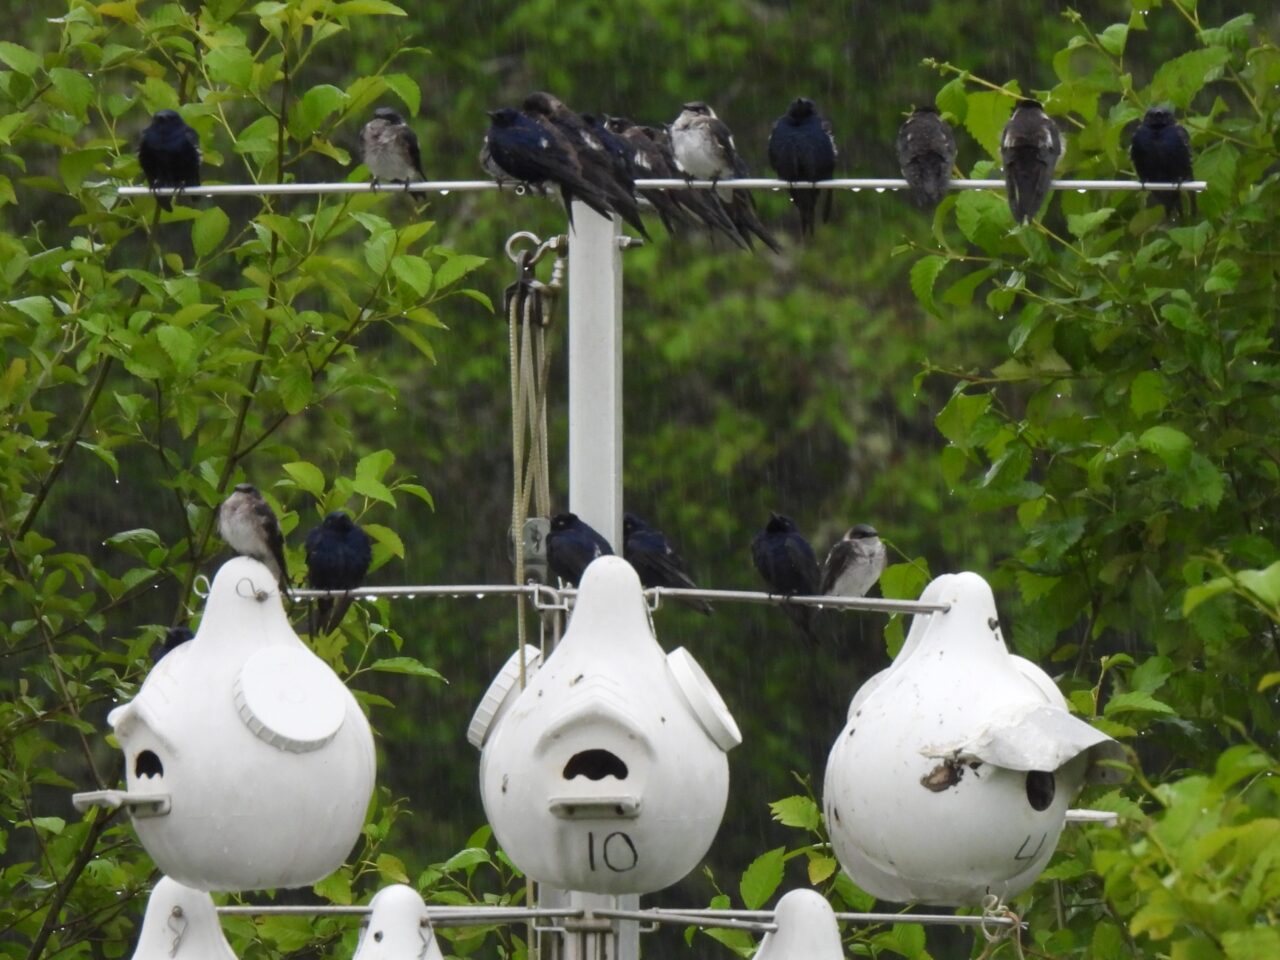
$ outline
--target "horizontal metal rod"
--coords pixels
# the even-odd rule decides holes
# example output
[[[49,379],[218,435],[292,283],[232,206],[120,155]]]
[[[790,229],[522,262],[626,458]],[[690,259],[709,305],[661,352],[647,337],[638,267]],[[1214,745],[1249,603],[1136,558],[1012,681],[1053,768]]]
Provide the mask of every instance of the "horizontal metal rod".
[[[584,915],[583,909],[558,909],[469,906],[427,906],[427,915],[435,926],[462,926],[504,922],[523,922],[530,919],[578,919]],[[336,905],[224,905],[216,908],[218,915],[254,916],[289,915],[300,916],[362,916],[371,913],[371,905],[340,906]]]
[[[648,598],[686,598],[725,602],[738,602],[777,605],[789,604],[824,608],[912,614],[946,612],[950,609],[949,604],[939,604],[908,600],[825,596],[786,596],[754,591],[660,588],[644,590]],[[470,596],[481,598],[491,595],[526,595],[544,598],[554,604],[577,597],[578,590],[574,588],[559,589],[537,584],[524,585],[501,584],[497,585],[419,585],[359,587],[351,591],[303,589],[293,589],[290,594],[297,599],[316,599],[349,596],[355,599]]]
[[[1119,816],[1117,812],[1078,808],[1066,810],[1065,823],[1087,823],[1102,824],[1108,826],[1114,826],[1118,824]]]
[[[467,181],[421,181],[406,185],[401,183],[341,182],[234,184],[216,184],[175,188],[151,188],[144,186],[121,186],[116,189],[119,196],[202,196],[267,195],[300,194],[304,195],[335,194],[424,192],[441,194],[502,190],[523,194],[525,186],[514,181],[471,180]],[[812,189],[822,190],[881,191],[906,189],[906,180],[899,178],[857,178],[835,179],[811,183],[762,178],[717,181],[672,179],[640,179],[635,182],[637,188],[667,190],[728,188],[755,190]],[[1206,181],[1187,181],[1180,183],[1145,183],[1133,180],[1054,180],[1051,187],[1058,190],[1097,191],[1140,191],[1147,190],[1201,192],[1206,189]],[[949,183],[952,190],[1005,189],[1005,181],[996,179],[956,179]]]
[[[732,917],[719,917],[704,915],[698,915],[660,908],[645,910],[594,909],[589,911],[591,916],[654,923],[747,930],[753,932],[769,932],[777,930],[777,923],[748,920]]]
[[[835,917],[841,921],[866,924],[879,923],[915,923],[929,925],[980,926],[984,924],[1012,926],[1015,922],[1012,918],[1000,915],[983,916],[979,915],[919,914],[895,913],[864,913],[836,912]],[[701,918],[709,915],[768,921],[774,919],[774,912],[765,910],[745,910],[701,908],[678,911],[685,916]]]

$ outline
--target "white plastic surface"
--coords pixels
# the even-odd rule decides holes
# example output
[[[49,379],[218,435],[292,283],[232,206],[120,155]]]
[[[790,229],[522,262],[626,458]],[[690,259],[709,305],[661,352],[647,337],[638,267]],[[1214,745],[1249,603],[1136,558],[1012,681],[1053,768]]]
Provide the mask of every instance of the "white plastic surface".
[[[467,730],[467,740],[474,748],[481,749],[490,731],[519,694],[521,652],[517,650],[502,667],[484,694],[472,717]],[[525,677],[527,681],[541,665],[541,651],[527,643],[524,647]]]
[[[368,723],[351,693],[293,633],[269,570],[255,560],[239,556],[224,564],[215,577],[196,637],[160,659],[132,702],[113,710],[109,718],[125,757],[127,795],[168,794],[172,807],[165,816],[132,816],[139,839],[165,875],[201,890],[244,890],[311,885],[339,867],[358,837],[375,778],[374,744]],[[259,733],[246,722],[242,711],[251,714]]]
[[[884,900],[974,906],[989,892],[1007,900],[1031,884],[1048,863],[1064,824],[1067,807],[1081,789],[1090,766],[1100,759],[1121,755],[1119,745],[1069,712],[1053,681],[1027,661],[1010,655],[1003,640],[990,587],[975,573],[940,576],[927,587],[920,600],[952,604],[949,612],[915,617],[901,652],[890,667],[870,679],[854,696],[847,725],[831,749],[824,788],[826,819],[836,858],[859,886]]]
[[[289,646],[272,646],[254,653],[243,664],[234,682],[234,697],[241,718],[258,737],[271,745],[290,752],[303,753],[318,749],[330,741],[340,729],[346,714],[346,689],[330,668],[307,650]]]
[[[775,919],[778,929],[765,935],[753,960],[844,960],[844,953],[836,916],[829,902],[813,889],[800,888],[789,892],[780,899],[775,909]]]
[[[490,731],[481,753],[481,790],[487,816],[504,851],[531,879],[560,888],[599,894],[645,893],[675,883],[697,865],[715,837],[728,796],[728,764],[723,749],[709,736],[679,686],[653,634],[640,582],[631,565],[617,556],[594,560],[584,575],[568,627],[561,642]]]
[[[675,681],[686,701],[705,731],[721,749],[727,751],[741,744],[742,738],[739,728],[723,700],[705,672],[687,649],[680,647],[668,654],[667,661]]]
[[[362,930],[353,960],[443,960],[423,898],[411,887],[400,883],[381,889],[370,901],[371,912]]]
[[[226,940],[221,928],[212,899],[208,893],[187,887],[168,877],[161,877],[149,897],[140,933],[132,960],[236,960],[235,955]]]

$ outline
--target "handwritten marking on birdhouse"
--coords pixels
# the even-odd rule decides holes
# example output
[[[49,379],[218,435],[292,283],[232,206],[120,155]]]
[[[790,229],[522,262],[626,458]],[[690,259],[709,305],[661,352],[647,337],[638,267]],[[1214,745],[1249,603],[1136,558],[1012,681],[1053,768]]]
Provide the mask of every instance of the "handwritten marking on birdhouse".
[[[1042,833],[1040,838],[1034,849],[1028,853],[1025,853],[1028,844],[1032,841],[1032,837],[1029,835],[1025,838],[1014,857],[1014,861],[1029,860],[1033,860],[1037,857],[1047,838],[1047,833]]]
[[[615,831],[608,834],[601,844],[601,860],[607,869],[616,873],[628,872],[638,864],[638,852],[633,841],[625,832]],[[597,871],[595,831],[588,831],[588,864],[591,871]]]

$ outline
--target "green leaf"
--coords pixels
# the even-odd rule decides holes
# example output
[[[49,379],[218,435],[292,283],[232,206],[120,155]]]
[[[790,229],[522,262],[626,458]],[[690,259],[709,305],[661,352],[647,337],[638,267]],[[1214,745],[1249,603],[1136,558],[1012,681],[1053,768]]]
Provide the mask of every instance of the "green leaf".
[[[1104,708],[1103,714],[1109,717],[1120,713],[1143,712],[1170,715],[1176,715],[1176,710],[1161,701],[1157,700],[1148,693],[1140,691],[1128,691],[1113,695]]]
[[[1172,427],[1162,425],[1149,428],[1138,439],[1139,446],[1146,451],[1156,454],[1169,468],[1177,469],[1183,467],[1188,463],[1192,449],[1191,439],[1183,432]]]
[[[1267,604],[1273,606],[1280,606],[1280,560],[1265,569],[1261,570],[1243,570],[1236,575],[1240,585]]]
[[[378,524],[365,524],[364,529],[376,543],[386,549],[390,554],[402,559],[405,555],[404,545],[399,535],[389,528]]]
[[[35,52],[10,41],[0,41],[0,61],[18,73],[28,77],[34,76],[42,66],[42,58]]]
[[[1141,418],[1160,411],[1168,404],[1167,382],[1163,375],[1154,371],[1143,371],[1136,376],[1130,386],[1130,408],[1135,416]]]
[[[813,798],[801,795],[794,795],[768,804],[774,819],[786,826],[799,828],[808,831],[816,831],[822,821],[819,810]]]
[[[401,656],[376,660],[368,667],[372,670],[381,672],[424,677],[444,681],[445,679],[439,672],[427,666],[414,658]]]
[[[957,225],[968,240],[988,251],[995,251],[1000,245],[1002,238],[1015,226],[1006,198],[988,191],[969,190],[961,192],[956,201],[955,211]]]
[[[1230,930],[1222,933],[1222,943],[1228,960],[1276,960],[1280,955],[1280,930],[1272,926],[1256,926],[1251,929],[1243,930]]]
[[[1114,212],[1114,208],[1107,207],[1084,214],[1069,214],[1067,218],[1069,232],[1076,237],[1082,238],[1103,224]]]
[[[299,102],[296,110],[290,121],[290,128],[294,135],[302,139],[309,137],[330,115],[339,110],[346,104],[348,98],[345,91],[331,84],[319,84],[308,89]]]
[[[1097,35],[1099,43],[1105,51],[1114,56],[1118,57],[1123,55],[1130,26],[1126,23],[1114,23]]]
[[[758,856],[748,867],[741,877],[740,892],[744,905],[749,909],[760,909],[773,895],[782,881],[785,862],[785,847],[779,847]]]
[[[406,884],[410,881],[403,862],[400,858],[388,853],[380,853],[375,860],[375,866],[382,880],[397,883]]]
[[[433,272],[429,264],[421,257],[401,254],[394,257],[391,263],[392,272],[401,280],[412,289],[418,297],[425,297],[431,288]]]
[[[197,258],[204,258],[213,252],[226,235],[229,227],[229,217],[221,207],[214,206],[202,211],[192,223],[192,239],[193,249]]]
[[[179,326],[167,325],[156,329],[156,336],[162,348],[179,371],[187,371],[191,369],[198,348],[195,338],[185,329]]]
[[[1235,261],[1229,258],[1223,258],[1214,263],[1209,278],[1205,281],[1204,290],[1210,293],[1224,293],[1234,291],[1242,275],[1242,269]]]
[[[420,108],[421,90],[418,81],[403,73],[383,75],[382,79],[386,85],[405,105],[410,115],[416,115]]]
[[[336,4],[333,8],[333,13],[338,16],[367,15],[383,15],[406,16],[406,12],[398,6],[385,0],[347,0]]]
[[[950,114],[956,122],[963,123],[968,109],[968,101],[964,75],[952,79],[938,91],[934,102],[940,112]]]
[[[492,857],[486,849],[478,847],[468,847],[459,851],[438,867],[443,872],[447,873],[455,871],[468,871],[481,864],[487,864],[492,862]]]
[[[324,474],[318,467],[308,462],[300,461],[283,464],[284,471],[292,478],[299,488],[319,499],[323,497],[326,483]]]
[[[21,312],[39,323],[49,323],[53,317],[53,305],[51,300],[44,296],[30,296],[6,302],[7,305]]]
[[[1182,109],[1188,108],[1192,99],[1208,81],[1216,78],[1230,58],[1230,51],[1223,47],[1214,46],[1188,52],[1165,62],[1156,72],[1146,94],[1146,100],[1153,103],[1167,101]]]
[[[910,284],[913,292],[921,304],[932,314],[941,315],[934,300],[933,290],[939,275],[949,262],[948,258],[937,255],[930,255],[922,258],[913,265],[910,271]]]
[[[811,856],[808,865],[808,877],[811,884],[816,886],[824,882],[832,876],[839,869],[839,863],[834,857],[824,856]]]
[[[95,86],[82,72],[66,68],[58,67],[50,70],[48,75],[56,92],[75,117],[82,122],[88,122],[88,106],[93,102],[95,94]]]
[[[252,54],[244,45],[224,44],[211,49],[205,56],[204,61],[210,77],[216,83],[223,84],[239,90],[247,90],[251,82],[254,63]]]
[[[979,144],[992,158],[999,159],[1001,134],[1012,113],[1015,99],[1007,94],[993,91],[982,91],[968,94],[967,99],[967,109],[963,121],[965,127]]]
[[[972,432],[975,425],[991,406],[991,396],[987,393],[969,395],[958,391],[938,415],[935,421],[938,431],[950,442],[961,447],[969,447]]]
[[[318,896],[332,903],[345,906],[353,904],[352,877],[350,867],[344,865],[324,879],[313,885],[313,892]]]
[[[395,455],[390,449],[380,449],[361,458],[356,467],[355,474],[357,478],[369,478],[377,480],[383,479],[390,468],[395,462]]]

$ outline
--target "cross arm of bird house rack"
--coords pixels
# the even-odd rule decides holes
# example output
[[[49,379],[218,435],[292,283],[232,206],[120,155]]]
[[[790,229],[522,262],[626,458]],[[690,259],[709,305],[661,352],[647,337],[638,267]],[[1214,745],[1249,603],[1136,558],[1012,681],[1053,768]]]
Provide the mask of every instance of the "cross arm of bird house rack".
[[[824,609],[914,614],[946,613],[950,604],[894,599],[823,596],[786,596],[757,591],[702,589],[683,589],[659,587],[644,590],[645,596],[653,609],[659,609],[663,598],[694,598],[717,602],[812,606]],[[300,600],[346,597],[361,599],[429,597],[474,597],[527,595],[539,609],[569,609],[578,592],[576,588],[556,588],[541,584],[531,583],[526,585],[500,584],[476,585],[416,585],[360,587],[350,591],[332,590],[294,589],[290,595]]]
[[[152,188],[139,185],[116,186],[117,196],[177,196],[298,195],[421,192],[440,194],[495,191],[526,192],[526,186],[514,181],[462,180],[458,181],[425,181],[389,186],[383,183],[345,182],[214,184],[176,188]],[[640,179],[635,181],[637,190],[670,190],[727,188],[768,191],[787,189],[846,190],[855,191],[867,190],[880,191],[907,189],[907,182],[901,178],[844,178],[813,182],[793,182],[768,178],[745,178],[733,180]],[[1054,190],[1101,191],[1169,191],[1202,192],[1208,187],[1205,180],[1192,180],[1175,183],[1142,182],[1138,180],[1063,179],[1051,181]],[[1005,181],[1001,179],[954,179],[948,185],[953,190],[1005,189]],[[96,186],[110,187],[109,181]]]

